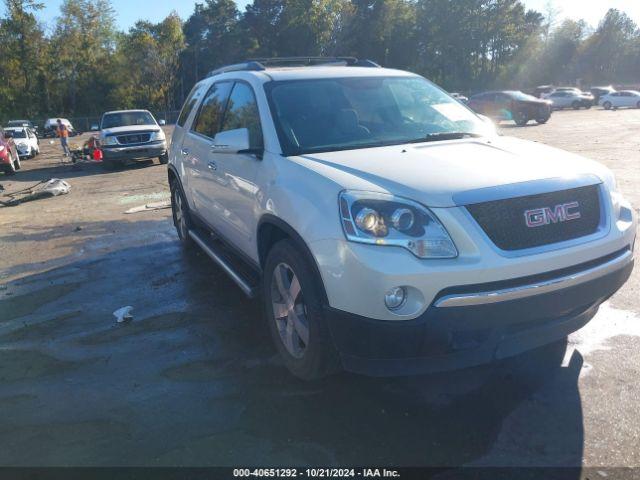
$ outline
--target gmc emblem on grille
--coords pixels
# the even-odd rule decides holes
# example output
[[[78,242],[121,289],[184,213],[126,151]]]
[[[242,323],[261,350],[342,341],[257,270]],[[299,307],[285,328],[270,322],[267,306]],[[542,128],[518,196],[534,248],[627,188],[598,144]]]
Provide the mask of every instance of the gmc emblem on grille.
[[[581,214],[578,210],[580,206],[577,201],[558,205],[552,208],[547,207],[529,210],[525,211],[524,214],[527,227],[531,228],[579,219],[581,218]]]

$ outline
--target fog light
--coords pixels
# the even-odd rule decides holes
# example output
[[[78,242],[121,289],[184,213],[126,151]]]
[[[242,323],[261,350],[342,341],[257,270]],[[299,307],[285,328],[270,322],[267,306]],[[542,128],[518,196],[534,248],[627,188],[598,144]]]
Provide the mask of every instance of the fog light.
[[[398,310],[405,304],[407,297],[407,292],[405,287],[395,287],[386,293],[385,298],[385,303],[388,309],[392,311]]]

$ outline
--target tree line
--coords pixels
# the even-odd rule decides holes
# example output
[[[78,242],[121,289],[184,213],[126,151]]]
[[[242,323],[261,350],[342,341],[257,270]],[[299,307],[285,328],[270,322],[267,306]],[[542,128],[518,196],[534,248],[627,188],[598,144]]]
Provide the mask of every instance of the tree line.
[[[540,84],[601,84],[637,82],[640,77],[640,29],[625,13],[611,8],[596,28],[589,27],[584,21],[566,20],[556,25],[553,12],[542,13],[526,9],[521,0],[254,0],[241,12],[233,0],[208,0],[196,4],[192,15],[184,21],[174,12],[158,23],[141,20],[124,33],[116,28],[116,14],[109,0],[64,0],[59,15],[50,31],[36,19],[43,4],[36,0],[3,0],[5,7],[0,23],[1,66],[0,93],[0,120],[52,116],[95,116],[106,110],[119,108],[178,109],[194,83],[216,67],[254,57],[293,56],[350,56],[371,59],[385,66],[418,72],[451,91],[474,92],[489,88],[527,88]]]

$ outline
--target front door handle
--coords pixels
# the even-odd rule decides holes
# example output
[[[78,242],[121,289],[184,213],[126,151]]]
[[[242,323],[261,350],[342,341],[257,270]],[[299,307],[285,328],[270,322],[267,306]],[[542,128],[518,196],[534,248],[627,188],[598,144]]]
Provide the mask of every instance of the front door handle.
[[[181,152],[183,156],[188,156],[190,152],[189,153],[189,149],[185,148],[183,148],[182,147]]]
[[[213,171],[217,171],[218,168],[216,163],[212,161],[208,163],[208,169],[209,169]]]

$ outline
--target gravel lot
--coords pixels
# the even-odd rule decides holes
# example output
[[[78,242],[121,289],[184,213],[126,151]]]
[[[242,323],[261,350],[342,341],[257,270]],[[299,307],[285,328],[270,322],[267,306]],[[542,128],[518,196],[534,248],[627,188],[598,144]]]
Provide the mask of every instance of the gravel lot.
[[[344,374],[317,384],[304,384],[291,377],[278,362],[257,302],[248,302],[230,280],[202,254],[185,255],[180,249],[166,209],[125,215],[127,209],[169,199],[165,166],[142,164],[110,173],[91,163],[77,169],[62,163],[59,146],[44,139],[41,157],[23,162],[23,169],[14,178],[0,176],[0,182],[9,193],[51,177],[64,178],[72,185],[72,194],[0,210],[0,465],[227,466],[252,465],[385,465],[600,466],[607,467],[640,466],[640,354],[637,347],[640,330],[640,269],[587,327],[571,337],[566,355],[561,348],[550,348],[492,367],[412,379],[371,379]],[[605,110],[556,112],[547,125],[518,128],[504,125],[503,133],[546,143],[599,160],[616,171],[621,189],[637,208],[640,204],[640,110]],[[135,307],[133,323],[116,326],[112,311],[127,305]]]

